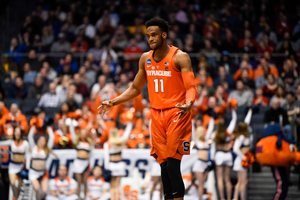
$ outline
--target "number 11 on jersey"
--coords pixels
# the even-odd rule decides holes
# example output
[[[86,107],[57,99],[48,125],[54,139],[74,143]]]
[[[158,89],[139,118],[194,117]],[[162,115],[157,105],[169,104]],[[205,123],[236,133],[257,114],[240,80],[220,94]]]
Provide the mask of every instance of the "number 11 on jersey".
[[[164,92],[164,80],[162,79],[155,79],[153,80],[155,84],[155,92],[158,93],[159,91],[159,81],[161,84],[160,83],[161,87],[161,92]]]

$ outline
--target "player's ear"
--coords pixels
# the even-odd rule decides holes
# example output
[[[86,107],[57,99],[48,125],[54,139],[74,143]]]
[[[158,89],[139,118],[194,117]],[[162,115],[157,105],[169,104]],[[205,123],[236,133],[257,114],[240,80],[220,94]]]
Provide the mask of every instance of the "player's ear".
[[[166,39],[167,38],[167,34],[168,33],[164,32],[162,34],[163,39]]]

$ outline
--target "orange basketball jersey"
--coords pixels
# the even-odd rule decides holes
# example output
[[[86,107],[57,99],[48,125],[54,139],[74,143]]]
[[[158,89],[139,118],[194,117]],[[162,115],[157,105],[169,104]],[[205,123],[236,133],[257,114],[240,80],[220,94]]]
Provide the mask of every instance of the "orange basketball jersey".
[[[174,56],[178,49],[177,47],[171,46],[170,50],[166,57],[158,63],[153,59],[153,55],[154,51],[151,50],[146,60],[145,65],[145,69],[147,76],[148,84],[148,88],[150,103],[151,107],[155,109],[160,109],[173,108],[178,103],[185,103],[186,97],[186,92],[185,88],[181,74],[181,71],[175,66],[174,61]]]

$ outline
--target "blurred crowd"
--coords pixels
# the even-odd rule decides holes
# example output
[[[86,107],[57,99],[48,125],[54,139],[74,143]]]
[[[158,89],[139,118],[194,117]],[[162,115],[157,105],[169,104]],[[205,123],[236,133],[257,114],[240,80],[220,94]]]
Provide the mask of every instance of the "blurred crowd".
[[[136,125],[127,145],[131,148],[149,148],[149,133],[147,129],[149,119],[148,112],[150,107],[146,88],[138,98],[124,105],[117,106],[102,118],[96,113],[101,101],[111,99],[127,89],[136,75],[139,56],[149,49],[145,35],[146,30],[144,22],[154,16],[159,16],[167,20],[170,25],[167,42],[189,53],[200,53],[191,57],[198,87],[198,96],[193,109],[193,116],[198,119],[202,119],[204,127],[208,124],[209,117],[217,115],[220,119],[226,110],[228,100],[234,98],[238,100],[238,106],[249,107],[253,105],[270,106],[277,112],[278,107],[287,110],[287,115],[294,116],[294,110],[299,113],[300,84],[298,63],[300,58],[296,53],[300,53],[300,4],[294,5],[290,2],[265,0],[260,2],[244,1],[212,1],[208,2],[192,1],[154,1],[140,0],[138,4],[129,0],[121,1],[115,0],[99,1],[95,0],[83,1],[57,1],[39,0],[31,14],[27,16],[18,36],[11,39],[11,44],[2,58],[0,65],[1,85],[0,96],[10,111],[2,104],[1,133],[4,139],[8,129],[7,123],[20,120],[20,125],[25,134],[38,119],[45,120],[46,116],[54,119],[52,126],[56,130],[62,130],[64,137],[66,135],[64,119],[69,118],[76,119],[79,123],[79,128],[87,128],[99,144],[99,148],[107,140],[109,131],[113,127],[123,128],[129,120]],[[38,104],[35,109],[22,115],[22,103],[10,105],[14,99],[21,101],[31,99]],[[235,63],[230,55],[234,53],[242,53],[239,62]],[[50,116],[44,108],[56,108],[58,112]],[[74,53],[85,53],[84,62],[79,61]],[[51,57],[44,53],[60,53],[61,57]],[[64,148],[59,144],[60,138],[57,134],[55,147]],[[273,53],[281,53],[281,57],[273,57]],[[27,56],[13,53],[28,53]]]
[[[150,50],[145,35],[146,31],[145,22],[154,16],[158,16],[168,21],[170,25],[167,41],[168,45],[174,45],[190,54],[198,88],[198,94],[192,110],[193,118],[197,126],[207,126],[212,116],[216,125],[224,115],[230,99],[236,99],[239,107],[262,106],[267,108],[263,118],[264,123],[281,122],[290,138],[293,133],[293,127],[300,122],[300,80],[299,76],[300,48],[300,3],[296,4],[292,1],[274,0],[250,1],[216,0],[208,1],[192,0],[188,1],[170,0],[161,1],[153,0],[139,0],[138,2],[129,0],[37,0],[35,9],[26,17],[18,35],[11,38],[11,42],[6,52],[2,54],[0,66],[0,112],[1,116],[0,135],[2,140],[14,138],[14,128],[19,127],[26,136],[32,126],[36,128],[35,134],[47,135],[50,127],[54,135],[54,149],[74,148],[67,119],[76,120],[76,132],[85,128],[94,148],[103,148],[103,144],[109,139],[110,130],[115,127],[123,130],[130,121],[134,125],[126,145],[129,148],[150,148],[149,121],[151,117],[149,113],[150,107],[146,85],[140,97],[122,105],[116,106],[102,117],[96,111],[102,101],[112,99],[127,89],[132,82],[137,72],[139,58],[142,53]],[[236,53],[240,54],[238,62],[231,56]],[[49,53],[56,53],[53,57]]]

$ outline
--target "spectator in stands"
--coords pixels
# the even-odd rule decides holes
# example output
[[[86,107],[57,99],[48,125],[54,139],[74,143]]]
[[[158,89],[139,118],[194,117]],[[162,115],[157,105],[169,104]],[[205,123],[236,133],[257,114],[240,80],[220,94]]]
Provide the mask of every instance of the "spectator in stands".
[[[83,101],[83,98],[81,94],[76,93],[77,89],[76,85],[74,84],[70,84],[67,88],[66,94],[62,96],[61,97],[61,102],[67,102],[69,107],[69,108],[70,111],[74,111],[79,108],[79,105],[81,105]]]
[[[57,86],[55,82],[53,82],[49,84],[49,92],[45,93],[42,95],[38,104],[39,107],[59,107],[60,105],[60,97],[55,91]]]
[[[102,89],[105,87],[106,83],[106,76],[102,75],[101,74],[98,78],[98,82],[94,84],[91,90],[91,92],[97,93]]]
[[[101,41],[102,40],[99,39],[95,40],[95,42],[94,47],[89,49],[88,52],[89,53],[93,54],[95,61],[99,61],[97,62],[101,61],[101,57],[103,52],[103,49],[101,45]]]
[[[77,192],[77,182],[72,178],[67,176],[68,170],[67,172],[67,167],[63,165],[60,165],[58,169],[58,177],[54,177],[56,178],[50,180],[49,183],[50,195],[47,195],[47,200],[76,200],[78,199]]]
[[[238,43],[238,47],[241,48],[245,46],[245,40],[247,40],[248,39],[250,43],[250,45],[248,46],[252,47],[256,47],[257,45],[257,44],[256,40],[252,38],[252,35],[250,30],[245,30],[244,33],[244,38],[241,38]]]
[[[287,59],[284,63],[283,68],[284,71],[280,74],[280,76],[285,85],[285,88],[290,91],[293,86],[295,81],[298,77],[297,66],[297,62],[293,63],[291,59]]]
[[[226,74],[226,71],[224,66],[220,66],[218,69],[218,75],[219,75],[218,77],[214,79],[214,86],[215,88],[223,82],[226,81],[228,84],[230,88],[232,88],[234,83],[234,82],[231,76]]]
[[[53,31],[51,26],[45,26],[43,29],[42,40],[42,42],[43,46],[47,47],[49,50],[52,43],[53,43],[54,39]]]
[[[224,104],[224,102],[227,102],[228,96],[228,94],[226,93],[223,85],[219,85],[216,87],[215,94],[212,96],[215,97],[217,106],[220,106]]]
[[[294,92],[287,92],[286,98],[287,102],[283,106],[284,109],[287,110],[287,113],[289,117],[288,119],[290,123],[292,132],[294,132],[295,121],[299,118],[300,114],[300,108],[299,101],[298,103],[295,99],[295,95]],[[294,116],[295,114],[296,118],[295,120]],[[291,138],[291,134],[289,137]]]
[[[18,68],[15,62],[14,62],[9,58],[8,54],[4,54],[3,56],[2,54],[2,62],[0,64],[0,75],[4,75],[2,76],[8,75],[13,71],[17,72],[18,70]]]
[[[60,61],[60,65],[57,67],[56,71],[59,72],[63,69],[63,65],[65,64],[69,64],[70,66],[71,71],[74,73],[78,72],[78,65],[77,63],[73,61],[73,58],[71,53],[67,53],[65,56],[65,58]]]
[[[2,135],[7,139],[12,139],[13,131],[14,131],[14,127],[19,127],[25,135],[27,134],[28,130],[28,125],[26,117],[21,112],[17,104],[16,103],[12,103],[10,107],[10,112],[6,114],[3,115],[1,119],[1,128],[2,132],[1,135]]]
[[[48,89],[46,85],[43,85],[43,81],[41,77],[36,77],[35,80],[34,84],[29,87],[28,92],[27,98],[32,99],[40,99],[42,94],[46,92],[47,90]]]
[[[89,18],[88,16],[84,16],[83,20],[83,24],[82,24],[76,28],[75,33],[77,35],[78,35],[80,30],[83,29],[84,29],[84,32],[85,36],[91,39],[93,39],[95,37],[96,31],[95,27],[91,24],[89,22]]]
[[[290,27],[288,19],[286,15],[286,14],[281,11],[279,14],[279,18],[276,22],[276,26],[275,29],[276,33],[278,36],[282,36],[284,33],[285,32],[289,32],[291,31],[291,27]]]
[[[243,69],[241,73],[241,77],[240,79],[244,84],[246,86],[250,88],[251,89],[255,89],[255,85],[254,81],[249,78],[249,70],[245,69]]]
[[[144,39],[144,35],[141,33],[137,33],[134,35],[134,39],[135,37],[137,47],[141,48],[141,50],[142,48],[144,52],[145,51],[149,50],[149,46],[148,45]]]
[[[119,72],[119,76],[121,76],[123,74],[127,76],[130,81],[134,81],[133,80],[136,74],[137,73],[132,64],[128,61],[127,60],[124,64],[124,66],[123,66],[121,71]]]
[[[80,75],[78,74],[74,74],[74,83],[77,87],[77,93],[82,95],[83,98],[85,98],[89,96],[89,91],[85,83],[81,81],[83,80],[82,79]]]
[[[81,53],[82,52],[87,52],[88,48],[88,44],[84,39],[83,41],[83,37],[79,35],[80,36],[77,36],[75,41],[71,44],[71,52]]]
[[[21,77],[17,77],[15,80],[15,83],[12,83],[8,90],[8,97],[11,98],[18,98],[25,99],[27,96],[28,90],[28,86],[25,84],[24,83]]]
[[[242,78],[242,72],[243,70],[247,70],[249,75],[249,80],[253,80],[254,78],[254,73],[252,67],[248,62],[249,61],[244,60],[240,63],[240,67],[236,72],[233,77],[234,80],[236,81]]]
[[[31,68],[30,64],[29,63],[25,63],[23,67],[23,73],[24,71],[23,79],[24,83],[30,83],[30,84],[35,82],[35,79],[37,75],[37,72],[36,71],[32,71]]]
[[[67,41],[66,40],[65,33],[61,32],[58,36],[59,40],[53,43],[50,50],[52,52],[70,52],[71,48],[70,43]]]
[[[71,79],[68,75],[64,75],[61,79],[60,84],[58,84],[55,90],[56,93],[60,96],[62,96],[66,94],[67,88],[71,82]]]
[[[72,77],[75,72],[71,69],[71,63],[67,61],[64,61],[62,64],[62,69],[59,73],[58,71],[58,76],[62,76],[67,75],[71,77]]]
[[[87,182],[87,192],[86,197],[87,195],[87,200],[93,200],[97,199],[101,200],[105,200],[109,199],[110,194],[108,193],[110,187],[109,183],[106,182],[102,176],[102,172],[103,172],[101,167],[96,165],[93,169],[93,175],[88,177]]]
[[[268,74],[267,77],[267,84],[266,84],[262,87],[264,96],[268,97],[270,99],[275,93],[278,87],[277,83],[276,82],[275,78],[272,74]]]
[[[42,64],[38,59],[36,55],[36,51],[34,50],[30,50],[28,56],[29,57],[25,59],[22,63],[26,63],[26,62],[30,64],[31,68],[31,70],[38,72],[41,69],[42,65]]]
[[[38,76],[40,76],[44,78],[44,82],[45,82],[45,78],[49,81],[53,81],[55,80],[57,76],[57,72],[50,66],[49,62],[45,61],[44,61],[42,65],[42,69],[40,71],[37,75]],[[42,71],[43,70],[45,70],[46,75],[45,77],[41,74],[43,74]]]
[[[9,47],[6,52],[6,53],[10,55],[14,53],[25,53],[27,51],[27,47],[26,43],[23,43],[19,45],[18,44],[17,38],[12,38],[11,41],[11,43]],[[22,56],[17,56],[15,57],[14,58],[14,62],[19,63],[25,58]]]
[[[124,59],[129,61],[133,63],[137,63],[141,54],[144,52],[141,48],[137,46],[137,42],[135,38],[131,38],[133,39],[130,39],[130,45],[126,48],[124,50],[125,56],[124,54]]]
[[[253,100],[253,105],[258,106],[262,106],[267,107],[269,103],[269,101],[267,97],[263,95],[263,91],[262,88],[256,88],[255,93],[256,95]]]
[[[197,73],[195,81],[197,85],[200,85],[208,91],[208,96],[209,96],[213,95],[214,91],[213,84],[213,79],[207,74],[206,70],[202,69],[200,69],[198,75]]]
[[[256,53],[256,49],[255,46],[253,46],[250,39],[249,38],[245,38],[243,42],[242,44],[241,42],[242,46],[239,48],[239,52],[242,53],[247,53],[249,54]],[[240,44],[240,42],[238,43]]]
[[[215,58],[216,55],[214,55],[218,53],[218,50],[212,47],[211,41],[209,39],[205,39],[204,43],[205,45],[205,47],[198,53],[206,55],[208,58],[209,63],[214,66],[216,65]]]
[[[97,61],[95,61],[94,54],[90,53],[89,54],[88,52],[87,57],[86,59],[90,62],[91,66],[92,69],[96,71],[100,70],[99,69],[99,62]]]
[[[106,76],[107,83],[110,83],[115,81],[115,78],[112,72],[111,71],[109,66],[105,63],[102,65],[102,69],[97,73],[97,77],[100,77],[98,76],[102,75]]]
[[[88,80],[90,80],[91,83],[95,83],[96,79],[96,74],[97,74],[95,70],[94,70],[92,66],[93,64],[88,60],[87,59],[84,63],[85,71],[86,69],[85,76]],[[88,86],[89,89],[92,85],[93,84],[91,84],[86,85]]]
[[[264,30],[262,31],[256,36],[256,40],[257,42],[263,39],[265,34],[268,35],[269,39],[275,44],[277,43],[277,37],[275,33],[276,32],[274,32],[271,30],[269,25],[267,23],[264,27]]]
[[[280,103],[279,99],[275,97],[273,100],[272,104],[270,109],[265,112],[264,117],[264,123],[269,124],[279,123],[285,128],[286,134],[290,133],[289,136],[291,137],[291,128],[288,119],[287,111],[284,109],[280,107]],[[286,129],[288,130],[289,128],[290,132],[286,131]]]
[[[235,99],[236,99],[238,103],[238,107],[245,106],[250,107],[252,105],[253,99],[253,95],[251,91],[246,89],[244,83],[240,80],[239,79],[236,83],[236,90],[231,91],[228,98],[229,100],[234,98]]]
[[[274,104],[273,103],[273,101],[276,97],[278,99],[280,103],[280,107],[281,107],[287,103],[286,96],[286,91],[284,87],[280,85],[279,84],[274,95],[271,99],[270,101],[270,105]]]

